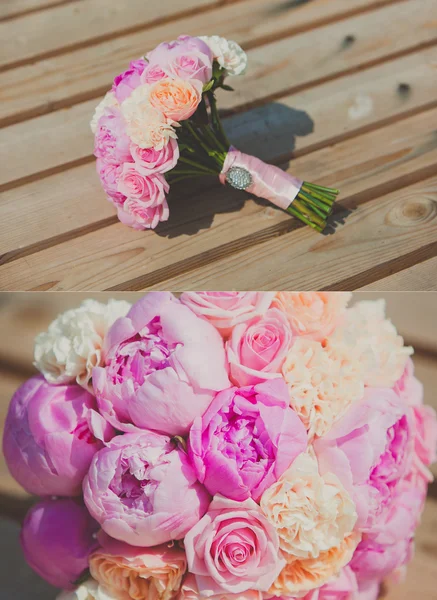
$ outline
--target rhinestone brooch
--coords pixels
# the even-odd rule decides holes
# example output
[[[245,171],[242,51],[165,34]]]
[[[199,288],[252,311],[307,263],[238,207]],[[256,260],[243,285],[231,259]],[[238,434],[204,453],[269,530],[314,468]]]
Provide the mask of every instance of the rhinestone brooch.
[[[252,176],[249,171],[241,167],[231,167],[226,174],[226,180],[229,185],[238,190],[245,190],[251,185],[253,181]]]

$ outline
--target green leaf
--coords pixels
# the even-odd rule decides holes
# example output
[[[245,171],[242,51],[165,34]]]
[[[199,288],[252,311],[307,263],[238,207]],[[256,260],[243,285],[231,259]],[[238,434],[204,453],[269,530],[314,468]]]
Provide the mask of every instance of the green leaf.
[[[86,581],[91,577],[89,568],[88,570],[87,568],[79,577],[76,581],[72,582],[75,587],[78,587]]]
[[[203,93],[205,93],[212,89],[212,88],[214,85],[214,79],[211,80],[211,81],[203,86]]]
[[[228,91],[232,91],[230,92],[236,91],[232,87],[226,84],[222,84],[221,87],[223,90]]]

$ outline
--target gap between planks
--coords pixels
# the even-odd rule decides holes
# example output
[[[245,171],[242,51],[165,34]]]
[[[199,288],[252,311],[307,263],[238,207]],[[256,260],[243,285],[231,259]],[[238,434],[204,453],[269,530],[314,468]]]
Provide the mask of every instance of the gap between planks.
[[[281,27],[283,19],[278,23],[275,18],[275,30],[268,34],[252,35],[247,34],[246,30],[241,31],[237,23],[234,30],[226,34],[237,41],[247,50],[305,32],[338,22],[400,2],[404,2],[408,0],[376,0],[367,6],[363,5],[358,7],[343,9],[341,1],[338,8],[331,7],[332,13],[321,17],[309,18],[301,17],[301,23],[295,22],[291,25],[286,24],[284,29],[278,31],[277,25]],[[16,113],[0,118],[0,128],[29,119],[39,115],[48,114],[62,108],[67,108],[84,101],[103,96],[108,88],[108,84],[104,84],[54,100],[47,101],[31,108],[18,110]],[[233,6],[228,7],[224,6],[219,8],[213,7],[209,15],[210,21],[225,22],[228,17],[232,28],[232,12],[236,11]],[[180,22],[181,30],[188,31],[197,30],[194,24],[199,20],[195,18],[186,18]],[[35,74],[40,70],[42,76],[46,75],[43,68],[44,60],[38,64],[32,63],[32,81],[45,81]],[[177,35],[174,23],[163,26],[160,35],[163,39]],[[247,8],[249,14],[254,14],[258,9],[259,0],[255,4],[246,0],[242,5],[242,10]],[[70,60],[70,70],[82,61],[81,51],[74,53],[70,53],[72,59],[77,54],[76,60]],[[65,72],[68,80],[68,68],[66,72],[63,62],[64,57],[57,54],[56,58],[59,62],[59,68],[53,67],[58,72]],[[114,72],[108,73],[108,83],[113,76]],[[32,96],[32,90],[27,90],[25,95]],[[126,36],[126,47],[131,42]],[[61,81],[57,87],[63,87]],[[243,13],[240,17],[245,21]],[[26,68],[23,72],[26,76]]]
[[[31,1],[28,8],[23,7],[19,9],[14,11],[16,3],[14,1],[14,7],[9,13],[7,7],[6,10],[1,7],[0,18],[0,23],[8,21],[32,14],[36,12],[40,12],[66,4],[73,2],[80,2],[84,0],[43,0],[37,4]]]

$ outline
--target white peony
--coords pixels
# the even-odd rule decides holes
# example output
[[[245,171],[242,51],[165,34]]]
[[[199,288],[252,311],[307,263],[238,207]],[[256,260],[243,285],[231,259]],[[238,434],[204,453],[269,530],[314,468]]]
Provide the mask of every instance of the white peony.
[[[216,36],[199,36],[210,48],[214,55],[215,60],[217,60],[220,66],[226,70],[229,76],[236,76],[244,74],[247,67],[248,61],[247,55],[241,47],[234,41],[215,35]]]
[[[331,339],[335,343],[339,341],[353,351],[364,372],[364,382],[366,386],[391,388],[403,374],[409,356],[413,355],[413,348],[404,346],[403,338],[399,336],[395,327],[390,320],[385,318],[385,301],[381,299],[376,301],[361,301],[346,311],[344,322],[334,333]]]
[[[38,335],[35,341],[34,358],[34,364],[50,384],[64,384],[76,381],[80,385],[92,391],[91,377],[93,367],[103,365],[103,343],[107,332],[111,326],[118,318],[126,315],[131,306],[129,302],[112,300],[105,304],[92,300],[85,300],[79,308],[66,311],[57,317],[49,326],[47,331]]]
[[[177,124],[151,105],[150,100],[151,85],[145,84],[136,88],[130,95],[121,105],[121,111],[126,123],[126,130],[132,142],[141,148],[153,148],[156,150],[162,150],[168,143],[170,138],[176,139],[177,136],[174,128]]]
[[[95,134],[97,129],[99,119],[103,116],[105,109],[109,107],[118,107],[119,105],[115,95],[112,91],[109,91],[102,100],[97,106],[94,114],[90,124],[91,131]]]
[[[93,579],[89,579],[73,591],[65,591],[58,595],[56,600],[118,600],[113,595],[109,593]]]

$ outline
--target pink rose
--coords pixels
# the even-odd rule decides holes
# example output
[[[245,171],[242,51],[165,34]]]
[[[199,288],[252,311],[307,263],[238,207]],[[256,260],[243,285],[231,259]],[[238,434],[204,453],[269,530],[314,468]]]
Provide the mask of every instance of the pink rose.
[[[206,515],[186,535],[184,542],[190,572],[196,576],[197,585],[201,595],[212,596],[225,593],[237,594],[250,590],[268,591],[284,566],[286,561],[279,555],[279,540],[275,529],[262,514],[258,505],[250,498],[242,503],[217,496],[212,502]]]
[[[197,80],[204,84],[210,81],[212,76],[213,53],[207,44],[198,38],[185,35],[181,35],[176,41],[169,43],[163,43],[159,45],[151,52],[147,56],[149,62],[154,68],[159,67],[167,76],[177,78],[188,80]]]
[[[142,74],[141,78],[141,82],[149,84],[155,83],[168,76],[166,74],[158,65],[150,64],[150,62]]]
[[[226,389],[218,394],[202,417],[196,418],[190,432],[189,451],[199,479],[213,496],[218,493],[228,498],[241,501],[251,497],[258,501],[265,490],[274,483],[288,468],[297,456],[306,449],[307,441],[306,431],[297,414],[290,407],[287,386],[281,378],[250,387]]]
[[[98,122],[95,136],[94,153],[97,158],[101,158],[108,164],[120,165],[125,162],[131,162],[132,158],[130,152],[130,140],[126,132],[126,126],[120,111],[118,108],[108,107]]]
[[[115,77],[112,88],[119,103],[123,102],[131,93],[133,90],[141,84],[141,76],[146,67],[147,63],[144,59],[140,58],[130,63],[129,69],[125,71],[116,77]]]
[[[270,309],[263,315],[255,317],[249,321],[244,322],[235,326],[230,339],[227,344],[227,354],[230,365],[231,380],[237,385],[242,386],[253,385],[271,379],[281,377],[281,368],[286,358],[292,342],[292,333],[285,315],[277,309]]]
[[[156,228],[159,223],[167,221],[169,217],[169,210],[166,198],[164,198],[161,204],[151,206],[142,200],[132,199],[127,199],[123,205],[117,206],[119,220],[126,225],[134,229],[139,230],[152,229]]]
[[[179,600],[199,600],[206,597],[200,595],[195,576],[189,572],[183,582],[178,599]],[[212,596],[208,596],[209,600],[263,600],[264,596],[263,593],[257,590],[248,590],[242,593],[222,593]]]
[[[96,435],[100,438],[110,439],[113,434],[112,428],[106,423],[102,426],[102,421],[96,410],[96,399],[79,385],[49,385],[42,376],[35,376],[23,384],[16,392],[11,401],[6,421],[3,442],[3,452],[12,476],[30,493],[42,496],[46,495],[75,496],[81,493],[82,482],[94,455],[104,444]]]
[[[414,441],[414,430],[411,410],[391,389],[366,388],[363,398],[354,402],[340,420],[335,423],[327,434],[313,442],[322,474],[328,472],[336,473],[344,486],[354,499],[357,508],[358,518],[357,526],[364,531],[372,531],[384,514],[395,500],[399,483],[407,473],[410,467]]]
[[[168,437],[148,431],[117,436],[95,456],[83,485],[85,503],[92,516],[99,522],[105,532],[112,537],[135,546],[151,547],[173,540],[183,538],[187,532],[206,512],[210,499],[206,491],[199,483],[186,453],[174,445]]]
[[[70,499],[51,500],[46,499],[33,506],[26,516],[21,533],[21,543],[24,555],[29,564],[41,577],[54,586],[67,589],[73,589],[75,581],[87,570],[89,555],[98,545],[94,536],[98,529],[98,524],[93,520],[84,506]]]
[[[97,171],[103,188],[109,199],[116,204],[122,204],[126,199],[126,197],[118,191],[118,182],[121,176],[122,169],[121,165],[109,164],[105,163],[102,159],[97,159],[96,164]]]
[[[185,304],[194,312],[210,321],[220,332],[224,337],[228,337],[231,332],[233,327],[239,323],[245,322],[257,316],[265,313],[268,309],[275,294],[274,292],[236,292],[238,291],[224,292],[205,291],[201,292],[184,292],[181,296],[181,301]]]
[[[153,148],[148,148],[144,149],[132,143],[130,150],[135,163],[136,168],[139,173],[147,176],[156,173],[166,173],[175,167],[179,158],[179,147],[177,142],[175,139],[171,138],[166,146],[165,146],[160,150],[156,150]]]
[[[187,434],[195,418],[202,415],[217,392],[229,386],[223,341],[217,331],[208,323],[195,315],[169,292],[153,292],[146,295],[133,306],[126,317],[117,320],[106,336],[105,345],[106,367],[93,369],[93,382],[101,413],[118,429],[124,431],[134,431],[138,428],[155,430],[172,435],[182,435]]]

